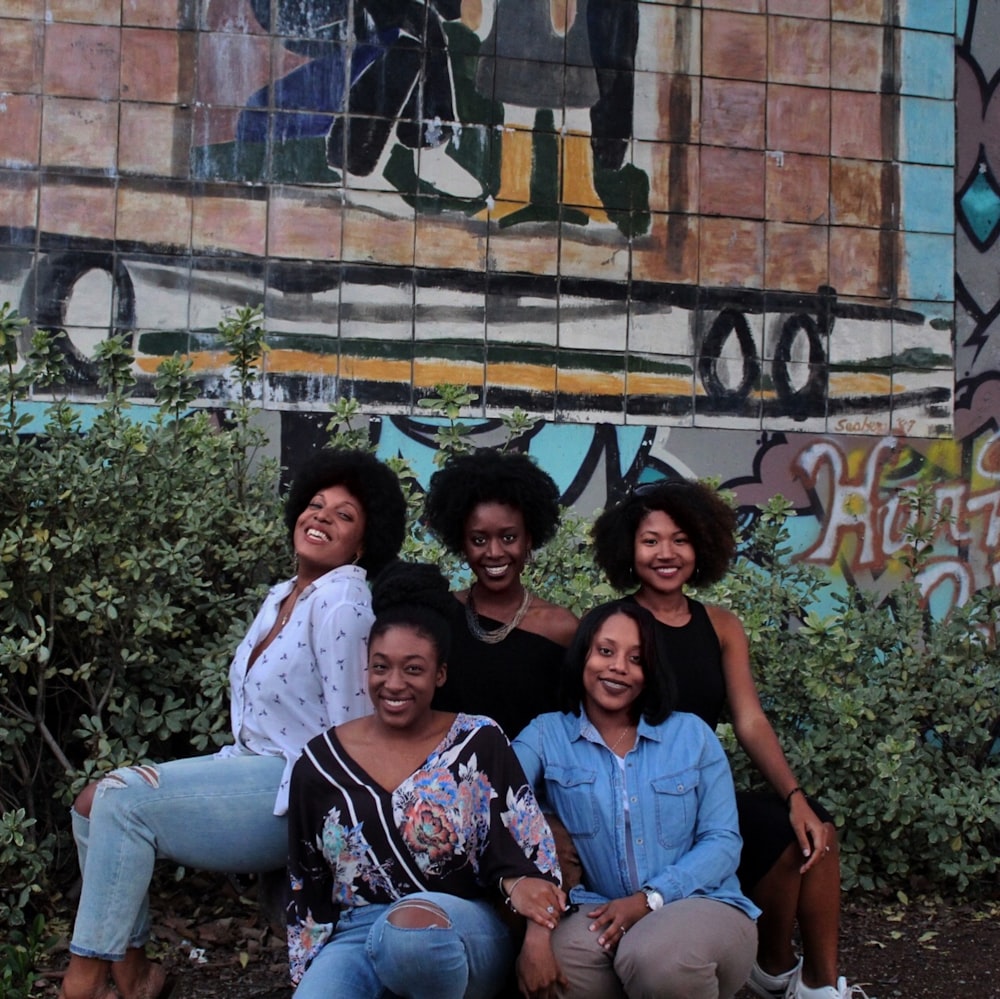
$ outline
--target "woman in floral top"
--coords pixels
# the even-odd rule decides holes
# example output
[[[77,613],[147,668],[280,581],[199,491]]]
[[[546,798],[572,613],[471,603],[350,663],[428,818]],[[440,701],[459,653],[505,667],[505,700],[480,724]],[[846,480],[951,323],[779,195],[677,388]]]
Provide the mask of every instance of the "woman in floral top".
[[[377,581],[373,601],[377,618],[369,638],[369,691],[375,714],[332,728],[309,743],[293,772],[289,811],[289,859],[292,893],[287,934],[296,999],[342,996],[377,999],[386,992],[415,999],[487,999],[500,989],[515,952],[510,930],[494,909],[502,896],[512,910],[529,919],[526,940],[554,929],[565,906],[551,834],[503,732],[489,718],[431,710],[431,699],[446,676],[449,595],[447,583],[435,567],[398,564]]]

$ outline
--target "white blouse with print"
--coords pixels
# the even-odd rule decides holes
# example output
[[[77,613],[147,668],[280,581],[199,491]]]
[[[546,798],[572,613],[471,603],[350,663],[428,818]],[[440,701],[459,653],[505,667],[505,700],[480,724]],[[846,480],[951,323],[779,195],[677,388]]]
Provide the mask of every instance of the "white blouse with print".
[[[253,649],[268,634],[276,621],[282,601],[294,587],[294,579],[273,586],[237,650],[230,668],[231,719],[235,744],[219,750],[218,757],[250,754],[284,756],[286,762],[273,813],[281,816],[287,811],[289,782],[293,764],[308,741],[332,726],[372,713],[366,686],[368,633],[374,620],[365,569],[349,564],[328,572],[306,587],[294,606],[290,619],[249,669],[248,665]]]

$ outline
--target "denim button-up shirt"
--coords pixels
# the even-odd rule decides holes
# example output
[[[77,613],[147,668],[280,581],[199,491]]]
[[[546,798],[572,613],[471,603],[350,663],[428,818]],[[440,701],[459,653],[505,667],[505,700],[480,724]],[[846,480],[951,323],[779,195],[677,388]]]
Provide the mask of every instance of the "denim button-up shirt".
[[[675,712],[658,726],[640,720],[636,745],[625,757],[623,767],[581,709],[581,715],[550,713],[539,716],[514,740],[514,749],[538,798],[562,820],[573,839],[583,865],[585,882],[570,892],[574,903],[591,904],[628,896],[647,884],[658,890],[666,903],[691,896],[706,896],[734,906],[755,919],[760,910],[742,894],[735,873],[742,848],[731,771],[721,743],[705,723],[692,714]],[[626,831],[630,836],[636,875],[630,874]],[[625,801],[629,809],[629,825],[625,820]]]

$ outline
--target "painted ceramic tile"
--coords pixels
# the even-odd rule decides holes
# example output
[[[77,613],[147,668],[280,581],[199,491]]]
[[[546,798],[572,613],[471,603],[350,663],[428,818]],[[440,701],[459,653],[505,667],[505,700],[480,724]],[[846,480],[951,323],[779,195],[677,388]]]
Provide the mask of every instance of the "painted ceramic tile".
[[[679,425],[692,425],[694,417],[696,373],[688,354],[672,356],[664,351],[662,347],[655,353],[643,353],[630,348],[626,376],[626,421],[632,423]]]
[[[7,95],[0,103],[0,126],[4,139],[0,153],[0,165],[13,168],[37,167],[40,161],[40,148],[42,109],[42,101],[38,96],[29,94]]]
[[[539,398],[556,419],[607,420],[734,420],[739,427],[817,419],[844,398],[888,419],[889,391],[868,391],[836,365],[878,371],[886,352],[881,332],[902,297],[936,306],[907,308],[916,342],[925,333],[939,356],[940,307],[952,302],[952,147],[936,138],[948,121],[955,41],[920,4],[907,6],[901,27],[883,23],[879,4],[816,0],[707,0],[699,5],[599,0],[490,0],[478,11],[444,0],[381,7],[361,1],[349,7],[322,0],[217,0],[159,12],[144,0],[129,0],[123,7],[56,5],[49,16],[23,2],[7,9],[0,64],[9,120],[22,123],[7,169],[40,185],[33,145],[47,168],[37,227],[29,204],[11,211],[0,248],[38,245],[39,264],[68,241],[83,254],[118,240],[106,273],[117,287],[132,286],[139,316],[169,297],[171,322],[147,321],[148,333],[176,327],[208,378],[206,398],[223,398],[228,382],[210,332],[229,306],[263,302],[276,342],[267,381],[269,405],[322,407],[331,392],[349,391],[367,406],[402,411],[439,376],[479,385],[487,412],[516,398]],[[807,316],[834,315],[870,331],[849,351],[803,360],[800,332],[787,359],[765,339],[764,318],[793,314],[796,301]],[[982,141],[971,148],[959,198],[963,230],[986,245],[993,231],[994,175],[976,159]],[[492,346],[531,353],[490,373]],[[91,292],[85,271],[63,288],[79,307]],[[950,367],[936,361],[926,369],[951,401]],[[670,379],[683,357],[694,388],[682,394]],[[162,255],[180,254],[177,267],[132,264]],[[41,124],[32,129],[32,102],[45,89]],[[110,306],[94,291],[94,310]]]
[[[45,45],[43,87],[46,94],[103,100],[115,100],[119,95],[120,73],[120,29],[114,27],[50,22],[45,30]]]
[[[118,130],[118,105],[103,101],[48,97],[43,99],[41,161],[45,167],[74,167],[98,171],[110,175],[113,171],[117,156]]]
[[[191,110],[172,106],[136,103],[122,103],[119,124],[118,169],[123,174],[135,174],[149,177],[157,173],[164,178],[187,178],[189,173],[188,152],[191,140]]]
[[[42,88],[42,77],[44,34],[42,23],[5,17],[0,19],[0,88],[11,93],[40,93]]]
[[[121,185],[118,192],[115,234],[118,241],[143,246],[158,252],[187,252],[192,245],[192,200],[187,189],[177,185],[172,188],[158,184],[155,189],[142,182]],[[148,236],[153,232],[157,232],[157,242],[153,242]],[[203,203],[200,210],[207,210]]]

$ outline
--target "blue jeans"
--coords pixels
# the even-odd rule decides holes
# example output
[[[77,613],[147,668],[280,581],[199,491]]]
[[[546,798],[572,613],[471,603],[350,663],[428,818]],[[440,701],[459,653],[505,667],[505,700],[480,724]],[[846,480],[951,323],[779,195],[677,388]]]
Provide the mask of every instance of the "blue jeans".
[[[75,812],[71,813],[83,884],[70,950],[74,955],[112,960],[124,959],[127,948],[143,946],[149,935],[148,891],[156,858],[196,868],[229,872],[255,872],[284,867],[287,859],[287,818],[272,814],[285,763],[284,757],[247,756],[222,758],[200,757],[114,771],[99,782],[89,820]]]
[[[293,999],[328,999],[347,996],[353,999],[382,999],[391,995],[407,999],[489,999],[502,988],[514,957],[514,946],[508,931],[488,902],[468,900],[441,893],[415,893],[405,899],[423,899],[445,911],[451,926],[411,929],[392,925],[387,919],[395,906],[372,905],[346,910],[337,923],[334,937],[319,951],[302,978]]]

